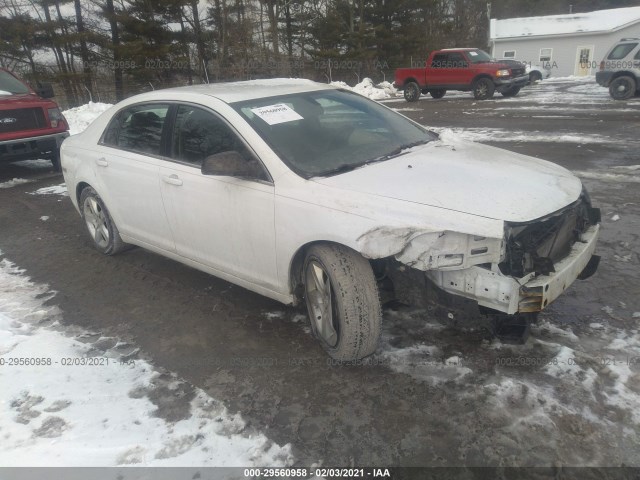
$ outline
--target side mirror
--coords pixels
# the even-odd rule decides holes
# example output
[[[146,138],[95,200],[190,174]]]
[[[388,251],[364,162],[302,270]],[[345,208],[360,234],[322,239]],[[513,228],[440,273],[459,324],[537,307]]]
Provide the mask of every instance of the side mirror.
[[[203,175],[240,177],[257,177],[256,173],[249,162],[237,151],[226,151],[208,157],[204,159],[201,170]]]
[[[55,96],[53,88],[51,84],[49,83],[38,83],[37,87],[34,89],[36,93],[39,97],[47,99],[47,98],[51,98]]]

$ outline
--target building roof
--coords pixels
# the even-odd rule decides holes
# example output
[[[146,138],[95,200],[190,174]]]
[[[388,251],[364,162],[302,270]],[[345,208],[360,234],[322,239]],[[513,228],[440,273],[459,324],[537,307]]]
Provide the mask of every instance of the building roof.
[[[545,36],[575,35],[589,33],[604,33],[616,31],[629,25],[640,22],[640,7],[617,8],[583,13],[505,19],[501,20],[491,19],[490,37],[494,40],[528,37]]]

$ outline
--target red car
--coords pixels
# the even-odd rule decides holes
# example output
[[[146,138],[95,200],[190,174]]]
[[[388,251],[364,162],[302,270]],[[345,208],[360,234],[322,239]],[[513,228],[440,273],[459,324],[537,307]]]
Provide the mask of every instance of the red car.
[[[435,51],[431,53],[427,60],[425,68],[405,68],[397,69],[395,73],[395,83],[396,88],[403,90],[405,99],[410,102],[417,101],[422,93],[428,93],[434,98],[442,98],[447,90],[472,91],[476,99],[482,100],[492,98],[495,91],[499,91],[503,96],[515,96],[521,88],[529,83],[529,78],[525,65],[514,61],[499,61],[494,59],[482,50],[470,48],[454,48]]]
[[[67,122],[56,103],[48,99],[54,96],[53,90],[50,84],[42,84],[36,91],[24,83],[9,71],[0,68],[0,162],[9,162],[21,160],[43,158],[51,160],[55,170],[59,172],[60,166],[59,148],[62,142],[69,135]]]

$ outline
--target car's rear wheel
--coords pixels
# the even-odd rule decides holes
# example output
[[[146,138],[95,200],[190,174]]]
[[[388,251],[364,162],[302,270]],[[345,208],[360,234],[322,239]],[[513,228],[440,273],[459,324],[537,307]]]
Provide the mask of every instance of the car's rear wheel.
[[[610,95],[613,99],[618,100],[626,100],[630,98],[635,94],[636,90],[636,82],[632,77],[625,75],[618,77],[611,81],[609,88]]]
[[[488,78],[480,78],[474,83],[473,87],[473,91],[474,97],[478,100],[483,100],[492,98],[494,94],[495,90],[495,86],[493,82]]]
[[[81,194],[80,199],[81,213],[87,227],[88,232],[96,248],[102,253],[108,255],[115,255],[123,250],[128,246],[121,239],[119,232],[104,203],[95,190],[91,187],[85,187]]]
[[[446,93],[446,90],[444,89],[438,89],[436,90],[430,90],[429,92],[432,98],[437,99],[443,98]]]
[[[61,168],[60,155],[58,151],[57,151],[52,154],[52,155],[50,159],[53,167],[54,172],[60,172]]]
[[[512,97],[516,96],[519,92],[521,88],[519,87],[512,87],[508,89],[501,92],[504,97]]]
[[[356,252],[344,246],[333,244],[320,244],[311,247],[306,256],[303,269],[303,276],[306,302],[313,333],[330,356],[338,361],[349,361],[358,360],[374,353],[378,345],[381,332],[381,311],[376,280],[371,266],[367,260]]]
[[[412,81],[405,84],[404,89],[404,97],[406,101],[411,102],[419,101],[418,100],[420,96],[421,92],[419,85],[415,82]]]
[[[533,70],[535,71],[531,71],[529,75],[530,79],[530,84],[533,84],[542,80],[542,75],[539,71]]]

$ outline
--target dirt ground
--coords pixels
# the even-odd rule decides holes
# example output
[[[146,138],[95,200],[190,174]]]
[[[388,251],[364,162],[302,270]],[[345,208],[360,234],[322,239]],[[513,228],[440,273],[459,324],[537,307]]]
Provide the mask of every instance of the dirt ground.
[[[41,164],[0,165],[0,183],[19,177],[31,182],[0,189],[0,250],[36,282],[47,284],[58,293],[51,301],[62,309],[65,322],[135,344],[152,363],[185,379],[184,392],[199,386],[279,444],[292,443],[297,465],[355,466],[640,466],[640,242],[640,98],[618,103],[584,83],[546,81],[523,90],[517,98],[478,102],[469,94],[459,93],[409,104],[399,99],[384,103],[420,123],[563,165],[581,176],[603,218],[598,254],[603,256],[598,273],[589,280],[579,281],[543,313],[526,346],[510,346],[491,341],[482,330],[459,330],[430,318],[427,312],[399,306],[385,309],[383,341],[379,351],[366,365],[333,366],[311,335],[304,311],[288,307],[139,248],[114,257],[102,257],[92,247],[79,216],[65,195],[33,195],[38,188],[61,184],[63,178]],[[147,394],[159,407],[158,414],[172,420],[190,413],[184,407],[189,395],[173,396],[159,390]]]

